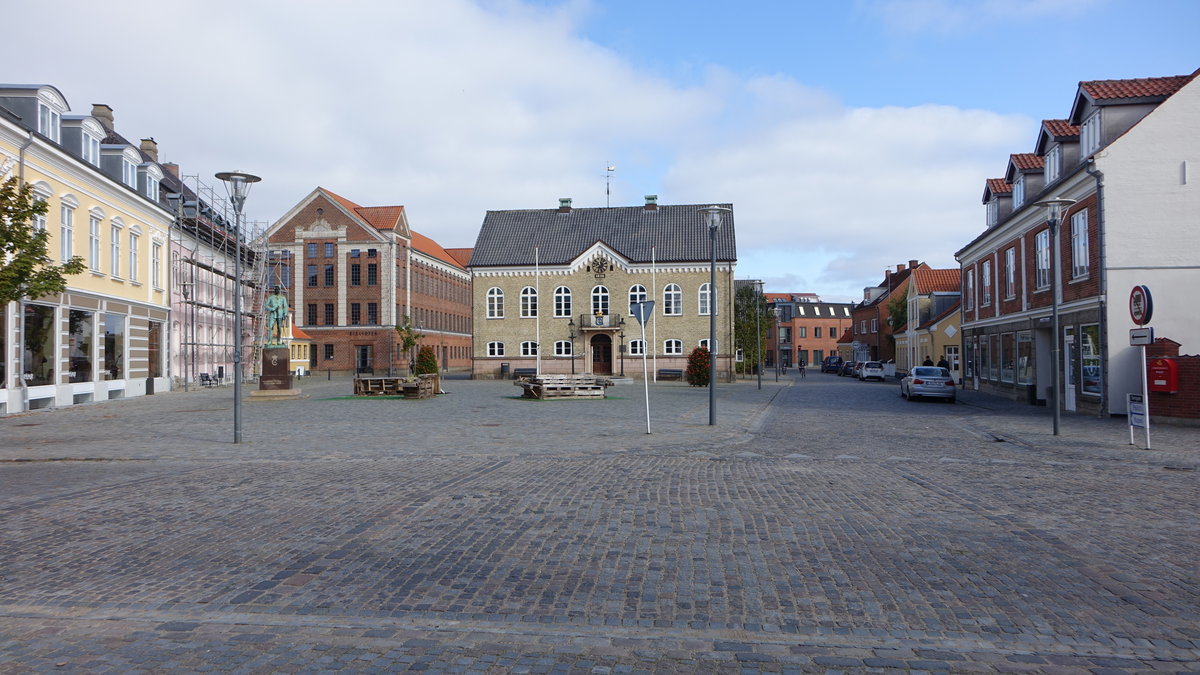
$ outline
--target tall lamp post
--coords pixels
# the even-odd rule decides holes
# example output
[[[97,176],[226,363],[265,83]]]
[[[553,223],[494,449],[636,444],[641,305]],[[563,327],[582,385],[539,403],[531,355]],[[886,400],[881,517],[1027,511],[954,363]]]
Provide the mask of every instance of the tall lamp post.
[[[242,273],[241,222],[244,203],[248,195],[251,185],[260,181],[261,177],[238,171],[217,173],[215,177],[225,182],[228,194],[235,211],[235,286],[234,309],[235,316],[233,366],[234,376],[234,443],[241,443],[241,394],[243,335],[242,296]]]
[[[709,301],[710,319],[710,333],[708,342],[710,362],[709,397],[709,425],[716,425],[715,389],[717,368],[716,363],[717,358],[716,325],[717,306],[716,279],[716,245],[717,232],[721,225],[723,214],[733,212],[729,208],[713,205],[699,210],[704,216],[709,229],[710,236],[711,252]]]
[[[578,336],[577,328],[572,316],[568,323],[569,335],[571,342],[571,370],[572,374],[575,374],[575,341]]]
[[[778,339],[780,328],[779,326],[782,312],[782,308],[778,305],[772,308],[772,315],[776,328],[775,333]],[[781,358],[775,358],[775,370],[776,382],[779,381]]]
[[[1052,332],[1052,349],[1051,394],[1053,406],[1052,416],[1053,422],[1053,435],[1060,435],[1059,371],[1061,366],[1059,315],[1059,273],[1058,228],[1063,214],[1076,200],[1060,197],[1037,202],[1033,205],[1046,209],[1050,238],[1051,298],[1052,316],[1051,328]]]
[[[624,317],[621,317],[619,321],[619,337],[621,341],[619,352],[620,350],[621,370],[621,378],[625,377],[624,364],[624,360],[626,349],[624,340],[625,338],[625,322]]]
[[[762,389],[762,339],[760,319],[762,311],[762,304],[764,282],[761,280],[756,280],[755,285],[757,292],[755,312],[756,334],[756,341],[755,345],[757,382],[758,389]]]

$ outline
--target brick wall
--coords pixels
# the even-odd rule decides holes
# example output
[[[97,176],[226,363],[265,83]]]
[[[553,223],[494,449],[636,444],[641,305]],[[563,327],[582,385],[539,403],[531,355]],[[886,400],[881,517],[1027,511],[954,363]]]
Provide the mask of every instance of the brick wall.
[[[1174,361],[1178,370],[1179,380],[1179,391],[1175,393],[1149,392],[1149,407],[1152,420],[1159,420],[1163,418],[1185,420],[1200,420],[1200,355],[1178,355],[1179,343],[1161,337],[1152,345],[1147,347],[1147,362],[1157,358],[1163,358]]]

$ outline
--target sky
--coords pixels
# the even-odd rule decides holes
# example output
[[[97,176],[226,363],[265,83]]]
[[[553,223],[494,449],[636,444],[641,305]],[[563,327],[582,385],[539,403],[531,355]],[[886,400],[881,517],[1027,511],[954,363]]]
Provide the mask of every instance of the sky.
[[[269,225],[320,185],[364,206],[405,205],[411,226],[446,247],[472,247],[487,210],[553,208],[565,196],[577,207],[641,205],[649,193],[662,204],[734,203],[740,278],[764,279],[767,292],[816,292],[826,301],[854,301],[888,269],[916,258],[935,267],[957,267],[953,254],[983,230],[985,179],[1003,176],[1010,153],[1033,151],[1041,119],[1067,117],[1079,81],[1188,74],[1200,67],[1200,0],[882,0],[709,2],[705,0],[198,0],[93,2],[89,0],[0,1],[7,54],[0,82],[54,84],[77,115],[102,102],[114,108],[117,131],[129,139],[156,138],[161,158],[217,187],[217,171],[244,170],[262,177],[245,204],[246,219]]]

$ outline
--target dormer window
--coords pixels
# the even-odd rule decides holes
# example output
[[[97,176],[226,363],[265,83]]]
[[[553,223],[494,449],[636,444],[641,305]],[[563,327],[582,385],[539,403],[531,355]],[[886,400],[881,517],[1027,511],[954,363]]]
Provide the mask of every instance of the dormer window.
[[[55,109],[45,102],[39,100],[38,105],[38,132],[44,136],[57,143],[61,141],[61,119],[62,111]]]
[[[990,227],[996,225],[999,219],[999,206],[998,199],[994,198],[986,203],[987,219],[987,226]]]
[[[158,202],[160,194],[160,182],[163,177],[161,170],[158,166],[152,163],[143,163],[138,172],[141,191],[151,201]]]
[[[1101,141],[1100,111],[1098,110],[1085,120],[1080,128],[1080,147],[1081,155],[1085,157],[1090,155],[1099,150]]]
[[[1045,183],[1048,185],[1059,178],[1062,168],[1062,146],[1056,145],[1048,151],[1044,158]]]
[[[122,157],[122,182],[129,187],[137,189],[137,164],[126,157]]]
[[[81,158],[86,162],[94,166],[100,166],[100,151],[101,139],[84,131],[81,135]]]
[[[1025,196],[1024,175],[1020,174],[1012,184],[1012,193],[1013,207],[1014,209],[1018,208],[1023,204]]]

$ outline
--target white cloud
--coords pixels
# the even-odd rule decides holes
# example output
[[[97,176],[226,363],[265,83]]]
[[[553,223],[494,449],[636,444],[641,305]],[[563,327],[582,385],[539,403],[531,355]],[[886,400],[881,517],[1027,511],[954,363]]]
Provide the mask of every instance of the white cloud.
[[[1078,16],[1092,7],[1102,4],[1108,0],[860,0],[856,5],[860,11],[875,16],[892,30],[903,33],[927,33],[951,35],[992,29],[993,24],[1058,16],[1071,17]]]

